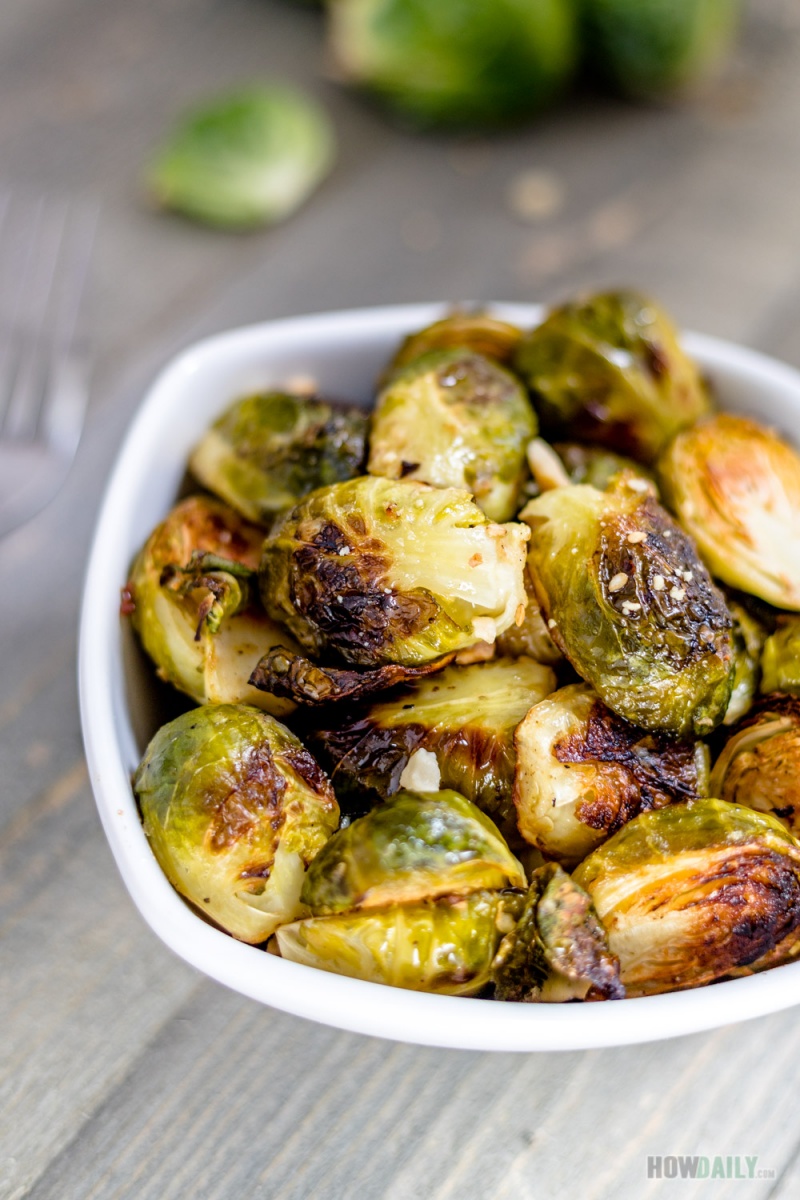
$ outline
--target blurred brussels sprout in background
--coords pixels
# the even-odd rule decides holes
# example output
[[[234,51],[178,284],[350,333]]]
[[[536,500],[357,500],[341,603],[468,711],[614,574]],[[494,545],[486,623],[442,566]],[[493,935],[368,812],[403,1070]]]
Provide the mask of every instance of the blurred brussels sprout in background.
[[[739,602],[727,596],[727,605],[733,621],[732,642],[734,661],[733,685],[723,724],[732,725],[742,718],[751,707],[757,694],[761,675],[761,659],[767,631],[753,614]]]
[[[535,593],[527,565],[524,574],[524,585],[527,598],[527,605],[522,623],[518,625],[514,624],[496,638],[495,642],[498,655],[511,657],[528,656],[538,663],[553,665],[563,662],[563,656],[552,640]]]
[[[279,511],[289,507],[309,491],[362,474],[366,455],[368,414],[356,408],[335,407],[318,397],[275,391],[249,396],[236,401],[217,419],[195,448],[190,459],[190,470],[200,482],[252,521],[270,522]]]
[[[606,705],[635,725],[681,735],[707,733],[723,719],[730,697],[734,666],[731,642],[731,618],[722,595],[713,584],[690,539],[659,504],[644,480],[622,476],[605,493],[585,484],[557,488],[528,503],[521,516],[532,528],[528,565],[552,638],[579,674],[592,685]]]
[[[800,696],[800,617],[786,616],[778,619],[777,629],[764,641],[761,659],[761,691],[765,694],[776,692]]]
[[[619,999],[625,995],[619,977],[619,962],[609,950],[605,931],[597,917],[588,894],[556,864],[549,863],[534,872],[523,912],[515,928],[503,938],[492,968],[496,998],[500,1000],[530,1002],[558,1002],[589,999]]]
[[[434,488],[414,481],[365,477],[317,490],[280,518],[264,545],[260,572],[261,594],[269,615],[285,623],[311,654],[331,653],[360,666],[376,666],[391,662],[416,666],[479,641],[493,642],[498,634],[523,619],[526,600],[523,578],[527,529],[517,524],[500,525],[489,522],[464,490]]]
[[[517,327],[483,312],[470,312],[454,311],[444,318],[406,337],[388,367],[384,380],[384,385],[393,373],[425,355],[438,350],[467,350],[505,364],[510,363],[522,337],[522,331]]]
[[[563,463],[570,480],[574,484],[588,484],[600,490],[606,490],[617,476],[624,472],[645,479],[654,485],[655,481],[651,472],[631,459],[600,446],[583,444],[575,442],[564,442],[554,444],[553,448]]]
[[[376,803],[408,785],[409,762],[422,750],[433,756],[439,786],[459,792],[491,816],[508,840],[517,835],[515,813],[511,797],[514,775],[514,730],[531,707],[556,687],[553,671],[527,658],[501,659],[464,667],[452,666],[373,705],[365,714],[318,729],[312,735],[314,748],[330,773],[331,781],[345,808],[353,797],[356,803]]]
[[[204,223],[227,228],[247,228],[283,220],[301,205],[331,169],[335,152],[334,130],[324,110],[310,98],[290,88],[274,85],[249,87],[212,100],[182,119],[159,150],[148,172],[147,183],[151,196],[162,206]]]
[[[752,712],[732,732],[713,768],[710,785],[714,793],[724,800],[741,804],[776,817],[797,836],[800,832],[800,703],[795,697],[772,695],[758,702]]]
[[[572,866],[638,813],[708,793],[708,755],[703,744],[691,745],[637,728],[610,711],[587,684],[571,684],[533,705],[518,727],[515,738],[516,770],[513,797],[520,834],[547,856]]]
[[[290,636],[266,616],[259,606],[256,574],[264,533],[225,505],[211,498],[199,496],[181,501],[151,535],[133,565],[126,591],[126,608],[144,648],[156,664],[159,676],[200,703],[249,702],[281,716],[295,707],[290,701],[261,693],[249,685],[248,677],[258,659],[275,645],[294,646]]]
[[[752,594],[780,608],[800,610],[800,455],[772,431],[752,420],[724,412],[677,436],[658,462],[658,476],[665,501],[695,540],[708,568],[723,582]]]
[[[570,78],[578,57],[577,24],[573,4],[561,0],[455,0],[434,4],[419,0],[333,0],[330,6],[330,46],[340,73],[346,81],[368,90],[413,123],[420,125],[477,125],[517,119],[534,112],[551,100]]]
[[[653,96],[683,88],[701,78],[718,64],[731,47],[738,27],[742,0],[580,0],[584,21],[587,65],[625,94],[632,96]]]
[[[260,943],[270,937],[278,925],[300,915],[299,899],[305,868],[338,825],[339,811],[335,796],[322,770],[296,737],[271,717],[249,706],[219,705],[196,708],[161,728],[151,741],[133,780],[147,836],[156,857],[173,886],[222,928],[245,942]]]
[[[669,317],[653,302],[634,291],[619,291],[588,296],[552,310],[543,323],[524,336],[515,359],[516,368],[528,384],[545,433],[603,445],[647,463],[653,462],[662,448],[678,431],[692,425],[710,411],[709,399],[696,367],[680,347],[677,332]]]
[[[800,948],[800,845],[776,819],[751,809],[714,799],[706,799],[670,806],[638,816],[584,861],[573,874],[577,883],[587,890],[607,931],[610,950],[619,957],[622,981],[628,995],[644,995],[701,985],[731,974],[749,973],[793,956]]]
[[[412,478],[440,487],[466,488],[490,520],[509,521],[516,513],[527,470],[525,452],[528,441],[536,434],[536,419],[524,387],[510,372],[491,360],[465,349],[431,351],[394,375],[378,397],[372,419],[368,468],[371,474],[393,479]]]

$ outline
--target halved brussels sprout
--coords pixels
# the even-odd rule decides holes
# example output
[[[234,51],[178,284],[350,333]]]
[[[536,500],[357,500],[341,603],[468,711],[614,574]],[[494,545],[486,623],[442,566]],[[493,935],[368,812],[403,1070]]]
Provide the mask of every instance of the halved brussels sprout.
[[[512,923],[520,898],[514,894],[481,890],[468,895],[380,908],[365,909],[303,920],[281,927],[275,935],[282,958],[342,975],[403,988],[452,995],[474,995],[491,981],[491,965],[502,934]]]
[[[575,484],[588,484],[605,491],[613,482],[616,477],[625,472],[631,475],[641,477],[654,485],[654,478],[650,471],[630,458],[616,453],[604,447],[573,442],[563,442],[554,444],[553,448],[563,463],[571,482]]]
[[[524,617],[521,625],[514,624],[497,637],[495,645],[499,655],[514,657],[526,656],[541,664],[554,665],[563,662],[563,656],[551,638],[526,564],[524,575],[524,583],[527,601]]]
[[[412,481],[365,477],[317,490],[280,519],[264,544],[260,573],[261,594],[269,616],[285,623],[306,649],[316,656],[328,652],[356,665],[375,666],[391,662],[416,666],[480,641],[493,642],[498,634],[523,619],[526,601],[523,580],[527,528],[517,524],[490,523],[463,490],[435,488]]]
[[[639,812],[706,794],[708,782],[708,758],[705,746],[677,742],[663,735],[648,733],[613,714],[586,683],[565,686],[533,706],[519,725],[515,735],[516,769],[513,797],[521,836],[549,857],[573,866]]]
[[[368,467],[370,474],[395,479],[414,478],[439,487],[466,488],[490,520],[505,521],[516,515],[521,488],[527,474],[525,448],[536,432],[536,418],[524,387],[516,378],[497,363],[471,351],[462,348],[428,353],[393,375],[379,395],[372,418]]]
[[[677,332],[668,316],[651,300],[630,290],[593,295],[564,305],[552,311],[543,323],[523,338],[514,364],[531,389],[544,431],[600,444],[650,464],[674,435],[710,412],[710,402],[697,370],[680,346]]]
[[[315,858],[304,880],[301,899],[315,917],[344,912],[356,908],[382,908],[396,904],[412,904],[441,897],[463,895],[475,891],[527,886],[522,867],[509,850],[497,828],[476,806],[452,790],[421,794],[403,790],[335,834]]]
[[[316,488],[355,477],[362,472],[366,456],[368,414],[356,408],[337,407],[316,396],[306,396],[280,391],[271,391],[238,399],[215,421],[191,454],[190,469],[197,479],[249,519],[269,523],[276,515]]]
[[[252,703],[279,716],[292,711],[294,703],[258,691],[247,682],[254,665],[269,649],[279,644],[291,649],[295,645],[290,636],[266,616],[258,601],[257,570],[264,533],[219,501],[199,495],[180,502],[150,536],[134,563],[126,590],[126,609],[145,650],[155,663],[160,677],[201,703]]]
[[[800,835],[800,700],[792,696],[775,694],[757,702],[755,710],[733,730],[713,768],[710,786],[721,799],[744,805],[777,818],[796,836]]]
[[[621,999],[625,994],[619,978],[619,961],[609,952],[605,930],[598,919],[588,894],[556,864],[550,863],[539,868],[534,872],[522,915],[513,930],[506,935],[501,943],[492,968],[496,999],[521,1002],[558,1002],[589,999]]]
[[[505,364],[510,362],[522,337],[522,331],[517,327],[483,312],[454,311],[444,318],[406,337],[389,365],[383,380],[384,385],[396,371],[431,352],[456,349],[467,350]]]
[[[629,996],[652,994],[702,985],[729,975],[757,970],[798,953],[800,949],[800,845],[776,819],[743,806],[714,799],[704,799],[644,813],[630,822],[579,866],[572,877],[588,892],[607,931],[610,949],[620,960],[622,981]]]
[[[365,715],[315,731],[313,744],[328,769],[338,796],[374,803],[388,797],[405,784],[404,774],[412,757],[421,749],[434,756],[441,787],[459,792],[491,816],[508,839],[516,835],[515,811],[511,798],[514,774],[514,730],[531,707],[555,688],[555,676],[550,669],[527,658],[500,659],[464,667],[452,666],[372,706]]]
[[[605,493],[585,484],[556,488],[530,502],[520,516],[533,528],[527,564],[553,639],[577,671],[615,712],[643,728],[675,733],[704,735],[724,718],[734,678],[730,618],[723,595],[715,588],[690,539],[661,507],[644,479],[621,475]]]
[[[415,667],[390,663],[372,669],[358,670],[318,665],[301,655],[291,653],[282,646],[269,651],[259,662],[250,677],[250,682],[253,686],[274,696],[289,698],[302,705],[324,705],[344,701],[360,700],[391,688],[440,671],[454,659],[452,654]]]
[[[733,687],[723,723],[730,726],[742,718],[750,709],[757,693],[761,671],[761,658],[767,632],[763,626],[743,605],[728,597],[727,602],[733,621],[733,642],[734,664]],[[765,690],[783,690],[770,688]]]
[[[320,766],[292,733],[271,717],[249,706],[215,705],[193,709],[161,728],[151,741],[133,781],[146,833],[156,858],[173,886],[227,932],[245,942],[260,943],[268,939],[278,926],[299,916],[304,870],[336,828],[340,814],[334,794]]]
[[[695,540],[701,554],[714,575],[726,583],[769,602],[779,608],[800,610],[800,455],[772,431],[751,420],[724,412],[675,438],[658,463],[658,475],[665,501]]]
[[[761,659],[761,691],[765,694],[776,692],[800,696],[800,617],[781,617],[774,632],[764,641]]]

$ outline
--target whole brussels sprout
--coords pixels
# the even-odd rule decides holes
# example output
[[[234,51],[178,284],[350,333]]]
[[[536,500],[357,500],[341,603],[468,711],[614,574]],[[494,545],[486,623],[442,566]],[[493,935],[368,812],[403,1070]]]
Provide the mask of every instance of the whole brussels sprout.
[[[501,122],[535,112],[553,97],[572,73],[577,57],[577,23],[572,5],[556,0],[451,0],[433,5],[422,0],[337,0],[330,8],[330,45],[340,73],[348,81],[369,90],[418,125],[450,124],[463,126]]]
[[[692,536],[712,573],[724,582],[784,609],[800,610],[800,455],[770,430],[752,420],[724,413],[678,435],[658,463],[658,476],[665,501]]]
[[[587,684],[573,684],[562,688],[533,706],[518,726],[515,737],[516,769],[513,797],[521,836],[549,857],[573,866],[640,812],[706,794],[708,783],[708,752],[701,743],[694,746],[636,728],[610,711]]]
[[[779,617],[776,629],[764,642],[761,658],[761,691],[765,694],[776,692],[800,696],[800,617]]]
[[[733,642],[734,666],[733,685],[730,699],[723,722],[726,726],[734,724],[749,711],[757,694],[761,671],[761,658],[767,632],[761,623],[742,605],[728,596],[727,602],[733,621]]]
[[[552,666],[563,662],[563,656],[551,637],[535,592],[527,565],[524,574],[524,583],[527,599],[527,605],[522,623],[513,625],[497,637],[495,645],[499,655],[514,657],[527,656],[539,663]]]
[[[536,420],[525,389],[517,379],[497,363],[468,349],[431,351],[394,375],[379,395],[372,418],[368,467],[370,474],[394,479],[414,478],[439,487],[464,487],[491,520],[507,521],[518,511],[521,489],[527,474],[525,448],[536,432]]]
[[[461,667],[451,666],[373,705],[365,714],[314,731],[312,745],[327,768],[340,802],[375,803],[407,786],[406,771],[420,749],[432,755],[440,786],[460,793],[492,817],[508,840],[517,836],[514,805],[510,799],[514,776],[514,730],[530,707],[555,688],[555,676],[549,668],[524,657],[498,660]]]
[[[645,481],[622,475],[605,493],[585,484],[556,488],[531,501],[520,515],[532,528],[528,565],[553,640],[581,676],[590,683],[607,706],[634,725],[679,735],[708,733],[724,717],[731,691],[734,665],[731,644],[731,620],[723,597],[713,584],[690,539],[659,504]]]
[[[153,532],[134,562],[123,605],[143,646],[158,668],[158,675],[200,703],[252,703],[279,716],[293,710],[293,702],[260,692],[248,684],[248,677],[257,660],[275,645],[295,646],[289,635],[266,616],[258,602],[257,572],[264,532],[212,498],[197,496],[181,501]]]
[[[598,444],[651,464],[673,436],[710,412],[709,399],[694,363],[684,353],[671,320],[654,302],[633,291],[620,291],[589,296],[554,309],[542,324],[523,337],[515,359],[516,368],[529,386],[544,432]]]
[[[240,398],[217,419],[192,452],[189,466],[196,479],[252,521],[270,522],[279,513],[316,488],[355,477],[362,472],[366,456],[367,414],[356,408],[338,408],[318,397],[273,391]]]
[[[595,851],[575,870],[573,879],[588,892],[607,932],[610,950],[619,957],[622,981],[630,997],[702,985],[732,974],[748,973],[795,955],[800,948],[800,845],[776,819],[743,806],[714,799],[702,799],[641,814]]]
[[[246,943],[265,942],[280,924],[292,920],[301,913],[299,898],[305,869],[338,825],[339,809],[329,782],[311,755],[288,729],[269,716],[249,706],[219,705],[196,708],[159,729],[150,743],[133,781],[146,833],[156,858],[173,886],[222,928]]]
[[[558,1002],[589,999],[621,999],[625,994],[619,978],[619,960],[609,951],[605,931],[597,917],[588,894],[556,864],[549,863],[534,871],[522,914],[514,929],[503,938],[492,967],[496,998],[500,1000],[530,1002]]]
[[[606,490],[618,475],[625,473],[642,478],[654,485],[655,481],[652,473],[632,459],[596,445],[588,445],[575,442],[563,442],[554,444],[553,448],[563,463],[572,484],[588,484],[600,490]]]
[[[365,477],[317,490],[280,518],[264,545],[260,571],[261,596],[271,618],[284,622],[306,649],[316,656],[328,652],[353,664],[372,667],[391,662],[416,666],[480,641],[493,642],[498,634],[524,618],[526,599],[523,580],[527,528],[517,524],[498,525],[488,521],[464,490],[435,488],[413,481]]]
[[[710,786],[724,800],[740,804],[776,817],[796,836],[800,835],[800,700],[790,696],[772,695],[758,702],[747,718],[735,727],[714,766]]]
[[[401,344],[383,377],[382,384],[386,384],[395,372],[431,352],[456,349],[467,350],[505,364],[510,363],[522,337],[522,331],[517,327],[483,312],[470,312],[454,311],[444,318],[406,337]]]

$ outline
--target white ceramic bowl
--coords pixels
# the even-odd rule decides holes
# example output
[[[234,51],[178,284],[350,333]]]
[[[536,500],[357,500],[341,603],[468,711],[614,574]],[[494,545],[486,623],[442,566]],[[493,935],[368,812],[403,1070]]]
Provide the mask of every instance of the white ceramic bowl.
[[[158,722],[154,687],[119,613],[120,592],[133,556],[154,525],[168,512],[180,487],[190,449],[211,420],[236,396],[284,383],[295,376],[312,376],[327,394],[368,404],[374,379],[402,336],[435,320],[447,306],[419,305],[334,313],[273,322],[237,330],[201,342],[178,357],[155,381],[122,447],[103,502],[88,568],[80,629],[80,694],[83,731],[92,785],[106,834],[127,888],[147,923],[174,952],[203,972],[236,991],[281,1010],[352,1031],[441,1047],[504,1051],[567,1050],[631,1043],[686,1034],[773,1012],[800,1002],[800,961],[747,978],[675,994],[605,1003],[554,1005],[527,1005],[428,995],[340,977],[281,959],[235,940],[204,921],[173,891],[149,849],[131,790],[130,776]],[[684,343],[712,380],[725,407],[757,416],[790,433],[800,428],[800,373],[758,354],[705,336],[689,335]],[[538,321],[541,310],[530,306],[494,305],[495,314],[527,327]]]

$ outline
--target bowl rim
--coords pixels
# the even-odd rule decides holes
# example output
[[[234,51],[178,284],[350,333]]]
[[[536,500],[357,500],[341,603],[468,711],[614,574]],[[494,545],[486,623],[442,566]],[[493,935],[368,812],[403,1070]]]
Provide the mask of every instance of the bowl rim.
[[[276,1009],[341,1029],[410,1043],[457,1049],[527,1052],[597,1048],[644,1042],[694,1033],[779,1011],[800,1002],[800,961],[747,977],[667,994],[599,1004],[534,1005],[420,993],[336,975],[284,960],[238,941],[203,920],[175,893],[152,854],[138,815],[120,739],[119,609],[109,602],[109,579],[117,596],[131,557],[116,536],[117,527],[127,528],[136,492],[165,415],[191,379],[213,362],[235,362],[255,350],[313,343],[313,337],[364,334],[400,337],[454,308],[452,303],[438,302],[341,310],[263,322],[233,329],[194,343],[165,365],[146,393],[121,444],[102,499],[87,566],[81,606],[78,665],[81,723],[92,790],[105,833],[126,888],[144,920],[168,947],[190,965],[233,990]],[[800,417],[800,372],[758,352],[705,335],[685,333],[682,340],[703,367],[744,374],[792,395]],[[541,320],[542,306],[488,302],[476,306],[525,326]],[[117,569],[124,549],[121,579]]]

